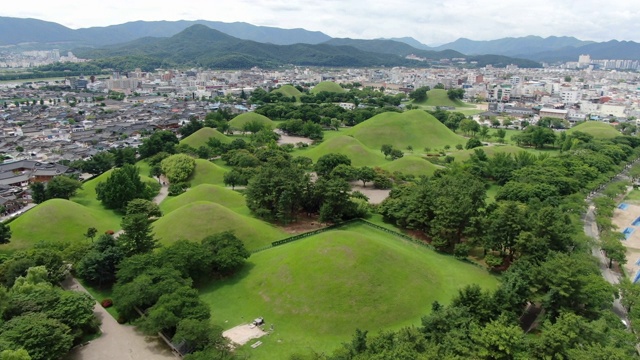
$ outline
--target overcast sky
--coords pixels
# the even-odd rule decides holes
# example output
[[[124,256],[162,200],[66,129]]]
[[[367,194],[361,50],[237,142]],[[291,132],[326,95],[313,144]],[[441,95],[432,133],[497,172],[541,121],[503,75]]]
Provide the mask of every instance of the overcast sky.
[[[156,0],[110,0],[102,1],[90,0],[85,2],[66,0],[22,0],[0,9],[0,15],[14,17],[29,17],[56,22],[72,28],[113,25],[136,20],[207,20],[229,22],[241,21],[259,25],[321,31],[332,37],[370,38],[410,36],[426,44],[440,44],[464,37],[476,40],[487,40],[511,36],[537,35],[542,36],[574,36],[583,40],[607,41],[612,39],[640,41],[640,3],[636,0],[620,0],[612,1],[590,0],[382,0],[185,0],[167,2]]]

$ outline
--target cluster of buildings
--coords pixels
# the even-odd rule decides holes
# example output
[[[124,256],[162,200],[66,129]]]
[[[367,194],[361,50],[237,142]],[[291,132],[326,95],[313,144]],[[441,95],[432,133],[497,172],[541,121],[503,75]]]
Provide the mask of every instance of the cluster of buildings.
[[[20,52],[8,51],[0,51],[0,68],[27,68],[52,64],[56,62],[83,62],[87,60],[78,58],[71,52],[69,52],[65,55],[61,55],[59,50],[35,50],[33,51],[24,51]]]

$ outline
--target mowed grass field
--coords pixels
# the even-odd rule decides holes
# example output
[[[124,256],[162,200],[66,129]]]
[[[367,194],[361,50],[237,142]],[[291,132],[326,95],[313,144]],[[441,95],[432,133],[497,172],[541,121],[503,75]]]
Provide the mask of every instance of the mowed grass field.
[[[85,242],[89,241],[83,235],[89,227],[95,227],[100,234],[107,230],[118,230],[120,218],[115,221],[110,216],[106,216],[103,211],[84,206],[72,201],[61,199],[51,199],[33,208],[17,218],[9,224],[12,231],[12,237],[10,243],[0,247],[0,252],[7,253],[30,248],[39,242],[62,243]]]
[[[447,94],[447,90],[441,89],[432,89],[427,92],[427,100],[422,102],[414,103],[418,105],[433,106],[462,107],[462,108],[466,107],[470,108],[474,106],[465,103],[459,100],[454,101],[448,98]]]
[[[603,139],[609,139],[614,138],[622,134],[617,130],[610,124],[597,121],[588,121],[571,128],[572,129],[567,130],[567,134],[570,134],[574,132],[578,131],[592,135],[594,138]]]
[[[274,128],[275,126],[274,122],[266,116],[258,114],[254,112],[248,112],[239,115],[229,121],[230,128],[241,130],[243,129],[244,125],[252,121],[256,121],[267,126]]]
[[[331,153],[343,154],[347,156],[351,159],[352,165],[357,167],[364,166],[377,166],[385,164],[391,161],[385,159],[380,150],[375,150],[368,147],[353,137],[341,134],[337,132],[333,132],[331,137],[314,147],[296,151],[295,155],[310,157],[315,162],[322,156]]]
[[[448,144],[452,147],[458,144],[465,144],[467,140],[453,132],[433,116],[422,110],[412,110],[402,113],[388,112],[377,115],[359,124],[348,130],[347,134],[351,135],[367,147],[379,151],[382,145],[389,144],[404,151],[409,146],[413,147],[414,151],[422,151],[425,147],[438,148]]]
[[[291,85],[287,84],[286,84],[277,89],[273,90],[274,93],[280,93],[288,97],[292,97],[292,96],[299,100],[299,99],[302,95],[302,93],[298,89]]]
[[[338,84],[334,82],[328,81],[323,81],[325,82],[321,82],[312,88],[310,91],[312,94],[316,94],[323,91],[337,93],[342,93],[347,91]]]
[[[205,159],[195,159],[196,166],[194,171],[189,181],[192,187],[203,184],[211,184],[224,185],[224,174],[229,171]]]
[[[221,133],[217,130],[212,128],[204,127],[190,135],[184,138],[179,142],[182,144],[186,144],[196,149],[202,146],[206,145],[207,141],[211,138],[215,138],[219,140],[223,143],[229,143],[233,140]]]
[[[237,192],[221,186],[209,184],[201,184],[189,189],[184,193],[175,197],[170,197],[166,199],[160,204],[160,208],[164,215],[181,207],[197,201],[207,201],[221,205],[241,214],[245,215],[249,215],[249,209],[247,208],[244,196]]]
[[[447,304],[460,288],[469,284],[477,284],[490,290],[497,286],[497,280],[482,269],[437,253],[384,232],[361,224],[357,224],[317,235],[252,255],[241,272],[230,278],[201,289],[201,299],[211,306],[212,322],[230,328],[263,315],[268,327],[274,323],[274,333],[259,340],[264,344],[254,350],[244,345],[252,359],[286,359],[292,353],[313,350],[324,352],[337,348],[341,342],[348,342],[357,327],[375,333],[381,330],[419,324],[420,318],[429,312],[433,301]]]
[[[284,231],[270,224],[250,216],[240,214],[220,204],[208,201],[195,201],[165,214],[153,223],[153,229],[160,243],[167,245],[181,239],[185,239],[200,242],[204,237],[225,231],[234,231],[235,235],[243,242],[248,250],[256,249],[268,245],[272,242],[288,236]]]
[[[397,171],[407,174],[418,176],[422,175],[429,176],[433,175],[434,171],[439,168],[439,167],[428,161],[418,156],[414,155],[405,155],[404,157],[393,161],[381,166],[381,168],[390,172],[393,173]]]

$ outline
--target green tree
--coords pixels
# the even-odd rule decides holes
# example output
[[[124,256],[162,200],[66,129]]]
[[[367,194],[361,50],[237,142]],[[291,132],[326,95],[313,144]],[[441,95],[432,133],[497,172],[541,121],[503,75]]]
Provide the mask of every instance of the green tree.
[[[147,214],[136,213],[134,214],[125,216],[122,221],[122,228],[123,232],[118,238],[118,243],[124,253],[127,257],[132,255],[145,253],[151,251],[159,246],[158,241],[154,236]]]
[[[505,141],[506,134],[506,130],[502,129],[497,129],[495,135],[496,137],[500,143],[504,143]]]
[[[237,238],[232,232],[228,231],[206,237],[202,241],[202,245],[206,251],[207,257],[211,260],[212,268],[212,272],[220,274],[228,274],[239,268],[251,254],[246,249],[242,241]]]
[[[18,349],[20,350],[5,350],[0,352],[0,360],[32,360],[27,351],[23,349]]]
[[[148,138],[143,140],[143,142],[138,149],[139,153],[142,158],[146,158],[152,156],[161,152],[165,152],[170,154],[175,152],[175,147],[179,142],[176,136],[172,132],[168,131],[158,131],[153,134]]]
[[[333,153],[329,153],[322,156],[318,159],[315,165],[314,169],[319,176],[328,176],[338,165],[342,164],[350,166],[351,165],[351,161],[346,155],[342,154]]]
[[[466,145],[465,147],[467,150],[479,147],[481,147],[483,146],[482,142],[477,138],[473,137],[468,140]]]
[[[480,125],[476,121],[469,119],[465,119],[460,122],[459,127],[459,128],[465,135],[469,135],[474,136],[479,130],[480,132]]]
[[[392,160],[395,160],[403,157],[404,155],[404,154],[400,149],[394,148],[391,151],[390,156]]]
[[[101,174],[111,169],[114,165],[115,157],[112,153],[108,152],[100,152],[90,157],[92,158],[84,162],[82,166],[82,170],[88,173],[95,175]]]
[[[365,166],[362,167],[357,169],[356,174],[357,179],[363,182],[363,186],[366,187],[366,183],[374,180],[376,175],[375,171],[372,168]]]
[[[48,182],[46,188],[46,195],[48,199],[57,198],[68,199],[73,196],[74,196],[77,190],[82,188],[82,183],[79,181],[63,175],[55,177]]]
[[[391,154],[391,152],[393,149],[392,145],[387,144],[383,144],[381,148],[381,152],[384,154],[385,158]]]
[[[33,360],[47,360],[60,358],[69,351],[73,343],[73,338],[70,334],[70,328],[57,320],[49,318],[44,313],[28,313],[24,315],[16,317],[3,324],[0,333],[0,343],[8,344],[12,348],[22,349],[26,350]]]
[[[85,237],[89,239],[89,238],[93,241],[97,233],[97,229],[94,227],[89,227],[84,235]]]
[[[194,133],[203,127],[203,126],[202,122],[201,122],[195,118],[191,118],[188,123],[181,126],[179,130],[179,131],[183,138],[188,136]]]
[[[609,259],[609,268],[611,268],[614,260],[620,265],[623,265],[627,263],[626,257],[626,253],[627,249],[621,241],[625,240],[624,235],[618,232],[608,231],[600,235],[601,241],[601,248],[606,254]]]
[[[126,211],[126,215],[140,214],[144,214],[148,217],[161,217],[162,213],[159,206],[154,202],[149,200],[143,199],[133,199],[127,203]]]
[[[128,202],[137,198],[148,198],[149,192],[146,185],[141,181],[138,168],[129,164],[127,164],[121,168],[114,170],[106,181],[99,183],[96,187],[97,199],[101,201],[107,208],[124,211]]]
[[[168,157],[161,161],[161,168],[163,172],[171,183],[183,182],[187,180],[191,175],[195,169],[195,160],[191,157],[187,155],[183,154],[176,154]]]
[[[243,186],[248,184],[248,178],[246,173],[234,167],[232,170],[224,174],[223,181],[226,186],[231,186],[234,190],[236,186]]]
[[[190,353],[204,350],[211,347],[217,348],[221,348],[225,346],[226,342],[222,336],[221,329],[213,327],[210,321],[206,320],[199,320],[191,318],[185,318],[180,321],[177,326],[177,330],[173,338],[174,341],[186,343],[187,352]]]
[[[208,320],[210,316],[210,310],[208,306],[200,300],[198,290],[186,286],[168,293],[161,295],[156,303],[148,309],[146,315],[138,322],[138,326],[147,334],[155,334],[161,331],[165,331],[171,334],[174,333],[178,325],[183,319]]]
[[[423,102],[427,100],[428,96],[427,92],[431,89],[429,88],[431,87],[425,86],[414,90],[414,91],[410,92],[408,96],[411,99],[415,102]]]
[[[31,184],[30,183],[30,187],[32,196],[34,203],[39,204],[47,200],[46,196],[45,185],[44,183],[40,182],[35,182]]]
[[[116,271],[118,266],[124,257],[124,253],[117,243],[115,239],[112,235],[105,234],[100,236],[81,260],[75,266],[78,276],[84,280],[99,287],[108,286],[114,283],[116,279]]]
[[[454,101],[458,100],[459,101],[463,99],[465,91],[463,90],[465,89],[450,89],[447,91],[447,95],[450,100]]]
[[[12,232],[9,225],[8,224],[4,222],[0,222],[0,244],[8,244],[10,241],[12,234]]]

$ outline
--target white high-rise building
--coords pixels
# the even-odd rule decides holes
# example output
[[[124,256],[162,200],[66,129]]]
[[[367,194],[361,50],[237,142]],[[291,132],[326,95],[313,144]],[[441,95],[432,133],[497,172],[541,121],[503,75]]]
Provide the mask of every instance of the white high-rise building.
[[[580,55],[578,61],[579,66],[587,66],[591,63],[591,59],[590,55],[586,54],[587,55]]]

